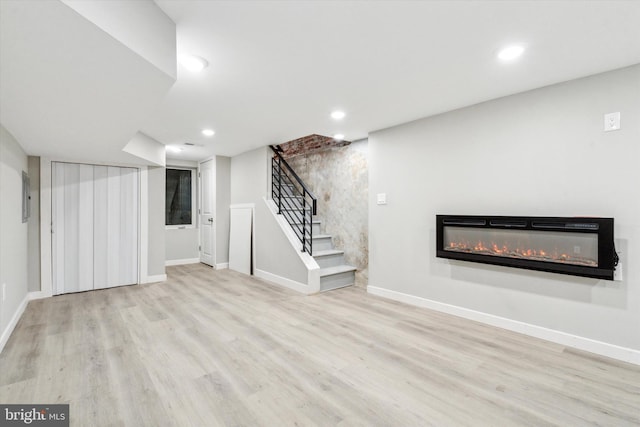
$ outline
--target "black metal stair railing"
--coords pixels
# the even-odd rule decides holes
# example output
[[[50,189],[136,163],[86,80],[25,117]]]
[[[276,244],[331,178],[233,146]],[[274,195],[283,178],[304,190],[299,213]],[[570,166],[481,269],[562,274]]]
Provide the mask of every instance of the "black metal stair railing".
[[[278,214],[281,214],[287,221],[302,244],[302,251],[312,254],[312,239],[313,235],[312,220],[317,210],[317,199],[282,156],[278,148],[270,146],[276,155],[272,158],[272,197],[278,208]]]

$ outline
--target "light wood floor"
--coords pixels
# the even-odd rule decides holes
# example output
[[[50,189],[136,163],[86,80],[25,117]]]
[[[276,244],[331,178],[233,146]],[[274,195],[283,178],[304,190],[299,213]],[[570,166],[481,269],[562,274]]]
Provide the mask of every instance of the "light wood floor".
[[[168,282],[60,296],[31,302],[0,357],[0,403],[69,403],[72,426],[425,426],[594,425],[611,426],[640,425],[640,368],[470,321],[374,297],[355,287],[307,297],[228,270],[215,271],[200,265],[168,268]]]

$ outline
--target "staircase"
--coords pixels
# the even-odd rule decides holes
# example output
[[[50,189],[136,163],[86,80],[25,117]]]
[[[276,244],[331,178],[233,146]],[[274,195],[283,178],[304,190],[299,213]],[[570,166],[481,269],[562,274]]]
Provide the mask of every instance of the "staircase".
[[[305,184],[291,168],[275,147],[271,147],[275,154],[272,160],[272,198],[278,208],[278,214],[283,215],[302,244],[302,251],[309,253],[315,260],[320,268],[319,272],[320,280],[320,292],[346,287],[354,284],[356,268],[345,263],[344,251],[334,248],[331,234],[322,234],[322,222],[316,217],[317,205],[317,200]]]
[[[355,274],[356,268],[345,263],[344,256],[344,251],[335,249],[332,242],[332,236],[328,234],[322,234],[319,233],[313,237],[314,243],[314,249],[312,255],[320,267],[320,285],[321,291],[326,291],[352,285],[355,283]],[[321,221],[314,221],[319,229]]]

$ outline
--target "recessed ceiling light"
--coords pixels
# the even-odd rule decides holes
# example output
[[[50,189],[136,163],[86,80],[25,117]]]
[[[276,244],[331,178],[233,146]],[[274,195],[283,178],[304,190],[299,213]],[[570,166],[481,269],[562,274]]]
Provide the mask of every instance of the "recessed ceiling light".
[[[344,118],[346,114],[342,111],[334,111],[331,113],[331,117],[334,119],[339,120]]]
[[[166,151],[176,153],[178,153],[182,151],[182,148],[178,147],[172,146],[167,145],[166,147]]]
[[[520,45],[513,45],[505,48],[500,51],[497,56],[500,60],[505,61],[510,61],[517,58],[522,55],[524,51],[524,47]]]
[[[202,132],[202,134],[209,137],[214,135],[215,133],[215,131],[211,129],[203,129]]]
[[[187,54],[183,54],[185,55],[180,55],[178,59],[181,65],[185,67],[188,71],[197,72],[201,71],[208,66],[208,62],[203,58],[195,55]]]
[[[339,140],[343,140],[345,137],[345,135],[341,134],[334,134],[333,137],[334,139]]]

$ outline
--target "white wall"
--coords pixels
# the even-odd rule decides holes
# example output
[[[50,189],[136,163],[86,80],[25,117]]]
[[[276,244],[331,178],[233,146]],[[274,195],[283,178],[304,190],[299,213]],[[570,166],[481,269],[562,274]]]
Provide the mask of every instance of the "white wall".
[[[199,243],[199,228],[194,227],[192,228],[174,229],[167,228],[165,232],[166,238],[165,243],[166,247],[165,252],[165,259],[169,264],[173,264],[178,261],[194,260],[199,258],[199,251],[198,247]]]
[[[22,172],[28,172],[28,163],[27,156],[17,141],[4,127],[0,125],[0,352],[4,346],[20,315],[25,308],[28,289],[28,223],[22,223]],[[2,299],[2,286],[6,286],[6,299]]]
[[[640,263],[636,262],[640,247],[640,67],[635,66],[507,97],[372,133],[369,139],[370,156],[369,239],[370,261],[369,290],[395,297],[417,297],[583,338],[640,351]],[[445,260],[435,257],[435,214],[459,214],[615,217],[615,243],[621,254],[624,282],[614,282]],[[603,133],[603,114],[621,111],[622,130]],[[376,205],[376,193],[386,193],[388,205]]]
[[[268,182],[267,167],[269,160],[270,148],[265,146],[257,149],[246,152],[231,158],[230,183],[230,204],[255,203],[267,194]]]
[[[231,158],[222,156],[216,156],[216,233],[216,265],[223,265],[228,264],[229,260],[229,247],[230,215],[231,179]]]
[[[164,167],[148,167],[147,173],[148,181],[148,248],[147,269],[148,275],[155,282],[155,278],[162,281],[165,274],[165,261],[166,257],[165,250],[166,239],[165,232],[165,182],[166,176]]]
[[[255,244],[256,258],[256,276],[269,277],[260,273],[265,272],[279,278],[284,278],[297,284],[296,289],[304,292],[304,287],[308,285],[309,279],[309,271],[304,262],[300,261],[300,244],[295,248],[290,241],[267,206],[267,201],[263,199],[255,204],[255,214],[257,221],[255,230],[256,234]],[[287,223],[286,227],[290,227]]]
[[[136,157],[135,161],[139,163],[141,158],[147,162],[142,162],[140,163],[156,166],[166,166],[166,146],[163,144],[143,133],[138,131],[122,150]]]

